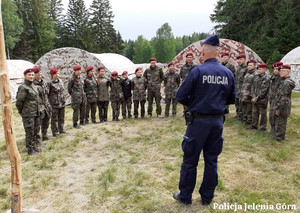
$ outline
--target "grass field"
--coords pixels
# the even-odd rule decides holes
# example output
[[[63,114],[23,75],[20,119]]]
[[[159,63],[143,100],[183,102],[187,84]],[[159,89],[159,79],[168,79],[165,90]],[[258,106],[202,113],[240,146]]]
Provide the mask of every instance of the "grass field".
[[[179,174],[182,157],[181,143],[186,127],[181,116],[183,107],[179,106],[177,118],[149,118],[142,120],[126,120],[118,122],[108,122],[104,124],[91,124],[83,126],[80,130],[72,129],[72,110],[67,106],[65,127],[69,134],[59,136],[48,141],[42,153],[36,156],[27,156],[24,139],[24,132],[20,117],[14,108],[15,131],[19,149],[22,157],[23,175],[23,208],[35,208],[47,213],[71,213],[117,212],[233,212],[233,210],[216,210],[212,204],[206,208],[199,204],[201,200],[198,191],[203,176],[203,159],[201,155],[198,170],[198,179],[195,191],[193,195],[193,204],[187,207],[179,204],[172,197],[173,192],[178,191]],[[213,202],[217,204],[229,204],[242,205],[246,204],[274,205],[279,204],[284,208],[289,205],[296,205],[298,210],[247,210],[251,212],[300,212],[300,93],[293,93],[292,114],[288,121],[287,135],[285,142],[278,142],[270,139],[267,132],[251,131],[245,129],[243,125],[234,119],[233,106],[225,124],[224,133],[225,138],[223,151],[219,158],[219,182]],[[10,208],[10,163],[7,156],[2,123],[0,127],[0,213]]]

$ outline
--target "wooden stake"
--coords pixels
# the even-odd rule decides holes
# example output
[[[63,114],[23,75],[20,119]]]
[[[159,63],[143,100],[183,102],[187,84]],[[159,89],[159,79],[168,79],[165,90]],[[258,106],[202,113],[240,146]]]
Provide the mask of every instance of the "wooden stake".
[[[6,143],[7,150],[8,154],[11,164],[11,182],[12,186],[11,209],[11,213],[21,213],[22,211],[21,207],[22,195],[22,178],[21,157],[17,147],[14,131],[13,120],[13,115],[10,88],[6,58],[5,48],[4,35],[2,20],[1,4],[1,0],[0,1],[0,86],[1,102],[3,114],[3,124]]]

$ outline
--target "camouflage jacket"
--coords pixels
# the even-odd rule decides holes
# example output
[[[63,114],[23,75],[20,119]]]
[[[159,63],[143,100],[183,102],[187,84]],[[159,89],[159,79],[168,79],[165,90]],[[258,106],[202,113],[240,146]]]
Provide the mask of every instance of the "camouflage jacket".
[[[153,91],[156,90],[160,90],[161,88],[161,83],[163,80],[163,73],[162,69],[157,66],[156,66],[154,70],[152,67],[150,67],[147,69],[145,71],[143,76],[146,78],[147,82],[148,91],[149,90]]]
[[[23,84],[19,86],[16,98],[16,106],[20,115],[21,114],[22,117],[34,117],[39,115],[39,93],[37,88],[33,83],[26,80],[25,79]]]
[[[76,104],[84,102],[86,102],[86,95],[84,91],[84,82],[81,77],[75,78],[74,73],[70,79],[69,78],[68,87],[68,91],[71,96],[71,104]]]
[[[273,103],[275,97],[278,90],[278,88],[280,85],[281,79],[279,74],[277,75],[271,75],[270,79],[270,83],[269,94],[268,94],[269,96],[270,108]]]
[[[226,67],[232,72],[235,77],[236,74],[236,69],[234,65],[228,62],[224,63],[223,61],[222,65]]]
[[[253,83],[251,89],[251,95],[252,99],[255,98],[258,105],[267,106],[268,100],[268,93],[270,82],[268,75],[266,73],[260,74],[257,73],[253,78]]]
[[[105,101],[109,101],[109,87],[111,87],[111,82],[108,78],[104,77],[102,77],[98,76],[98,101],[102,101],[101,102]]]
[[[62,81],[63,80],[57,79],[59,80],[52,80],[52,81],[48,83],[49,87],[49,101],[53,109],[54,108],[61,108],[65,107],[65,100],[64,89],[64,85]]]
[[[122,101],[124,99],[123,90],[124,79],[119,78],[115,79],[117,80],[111,79],[111,86],[110,97],[110,101]]]
[[[147,82],[146,78],[142,77],[134,77],[132,80],[133,99],[135,101],[142,101],[146,100],[146,96]]]
[[[247,65],[245,64],[243,65],[238,67],[238,69],[237,69],[235,78],[236,82],[236,98],[242,98],[242,87],[244,79],[245,76],[248,71]]]
[[[181,67],[179,75],[182,80],[183,81],[186,77],[191,69],[195,67],[197,65],[192,62],[190,66],[188,63],[186,63],[182,66]]]
[[[48,98],[49,92],[49,86],[47,82],[46,82],[42,79],[39,81],[35,79],[33,82],[34,86],[35,84],[37,88],[39,93],[39,108],[40,112],[45,112],[49,117],[51,114],[52,109]]]
[[[249,70],[245,76],[242,88],[242,102],[249,102],[247,103],[251,102],[251,89],[256,70],[255,69],[253,70]]]
[[[90,77],[91,76],[87,76],[84,82],[84,90],[86,94],[87,100],[87,102],[92,103],[93,103],[97,102],[98,98],[98,85],[97,81],[94,76]]]
[[[180,84],[180,78],[179,74],[173,71],[174,72],[167,71],[167,73],[165,75],[164,79],[165,91],[165,95],[167,99],[175,99],[176,97],[176,93],[178,88]]]
[[[274,108],[276,112],[280,113],[281,116],[286,117],[290,116],[291,108],[291,97],[292,91],[295,87],[295,82],[289,77],[285,78],[280,78],[280,83],[278,89],[278,91],[275,96],[274,101]]]

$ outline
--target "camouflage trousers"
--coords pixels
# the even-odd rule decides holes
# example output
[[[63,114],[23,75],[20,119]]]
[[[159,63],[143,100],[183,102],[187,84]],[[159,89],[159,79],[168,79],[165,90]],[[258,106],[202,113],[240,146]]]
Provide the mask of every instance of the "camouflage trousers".
[[[235,103],[236,111],[236,115],[237,119],[242,120],[243,120],[242,105],[241,107],[242,103],[239,98],[236,98]]]
[[[145,114],[145,106],[146,100],[138,101],[139,100],[135,100],[133,101],[134,105],[134,117],[137,118],[138,118],[138,113],[139,115],[138,110],[140,104],[141,107],[141,117],[144,118]]]
[[[86,110],[86,103],[82,101],[81,103],[72,104],[71,107],[72,105],[73,113],[73,125],[77,124],[78,120],[79,119],[80,119],[80,123],[84,123],[85,116]]]
[[[250,128],[252,125],[252,103],[250,102],[242,102],[243,111],[244,119],[246,126],[246,128]]]
[[[107,116],[109,101],[99,101],[97,102],[99,114],[100,123],[101,122],[107,121]]]
[[[113,120],[118,119],[120,114],[120,107],[121,101],[113,101],[111,102],[112,112]]]
[[[152,117],[153,105],[153,99],[155,99],[156,107],[156,113],[157,115],[161,115],[161,102],[160,104],[161,98],[160,89],[155,89],[157,90],[148,90],[147,94],[148,106],[148,115],[151,115]]]
[[[275,116],[274,121],[274,133],[273,138],[280,141],[285,139],[286,128],[287,122],[288,117],[281,114],[279,116]]]
[[[176,116],[177,108],[177,102],[176,98],[172,99],[170,98],[166,98],[165,100],[166,104],[165,109],[165,117],[168,117],[169,115],[170,105],[172,102],[172,115],[175,116]]]
[[[270,134],[271,136],[275,136],[275,118],[276,120],[275,110],[271,109],[269,111],[269,120],[271,131],[270,129]]]
[[[52,108],[51,126],[52,133],[62,133],[64,129],[65,112],[65,107],[61,107],[63,108]]]
[[[253,104],[252,107],[252,127],[257,129],[258,128],[259,118],[260,116],[260,129],[262,130],[266,130],[267,124],[267,106],[265,105],[261,105]]]
[[[96,114],[97,106],[97,102],[87,102],[86,107],[86,111],[85,116],[86,114],[85,120],[87,124],[89,121],[89,115],[91,111],[91,118],[92,122],[96,122]]]
[[[32,151],[35,147],[37,144],[39,130],[40,122],[40,117],[38,116],[34,116],[36,117],[22,117],[23,124],[25,132],[25,139],[26,147],[28,151]]]
[[[130,119],[131,115],[132,101],[132,100],[131,96],[130,98],[124,98],[124,100],[122,102],[122,114],[123,118],[125,117],[126,119],[126,111],[128,112],[128,116]]]
[[[45,111],[44,110],[41,114],[41,123],[40,121],[41,126],[41,130],[42,136],[46,136],[47,135],[47,131],[48,129],[51,116],[52,115],[50,115]]]

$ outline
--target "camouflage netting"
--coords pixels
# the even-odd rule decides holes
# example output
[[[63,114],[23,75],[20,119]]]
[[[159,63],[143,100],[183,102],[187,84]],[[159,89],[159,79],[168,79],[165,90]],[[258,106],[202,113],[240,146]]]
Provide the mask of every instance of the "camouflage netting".
[[[300,90],[300,46],[292,50],[284,56],[281,60],[283,63],[291,66],[291,78],[295,81],[296,85],[295,89],[298,90]]]
[[[246,54],[247,57],[246,60],[253,59],[257,60],[259,63],[263,62],[262,60],[255,52],[245,45],[236,41],[228,39],[220,39],[220,45],[221,49],[220,53],[225,53],[225,52],[230,54],[230,57],[229,62],[236,66],[238,66],[236,59],[237,56],[242,53]],[[202,58],[201,57],[201,53],[204,40],[200,40],[192,44],[187,47],[176,56],[173,60],[176,70],[179,71],[181,66],[185,64],[186,56],[186,54],[192,52],[194,56],[194,63],[198,64],[202,64],[203,62]]]
[[[67,93],[68,79],[72,74],[74,65],[80,65],[82,68],[82,72],[84,76],[86,67],[91,66],[95,67],[94,71],[96,76],[97,69],[101,66],[105,66],[99,59],[92,54],[84,50],[76,48],[68,47],[66,48],[61,48],[53,50],[47,53],[43,56],[36,62],[35,66],[40,66],[44,77],[46,81],[50,81],[50,76],[49,72],[52,67],[57,67],[59,70],[60,78],[64,82],[66,99],[66,102],[68,105],[71,101],[70,95]],[[106,69],[108,76],[110,73],[110,71]]]

